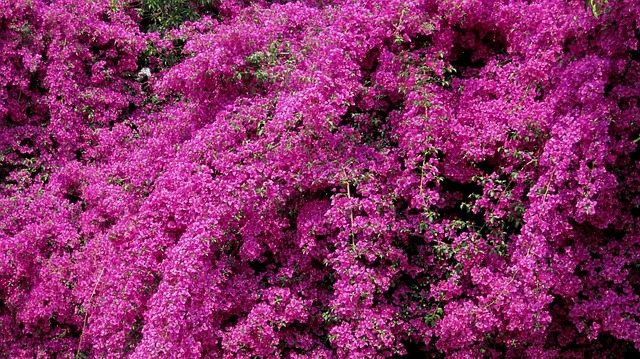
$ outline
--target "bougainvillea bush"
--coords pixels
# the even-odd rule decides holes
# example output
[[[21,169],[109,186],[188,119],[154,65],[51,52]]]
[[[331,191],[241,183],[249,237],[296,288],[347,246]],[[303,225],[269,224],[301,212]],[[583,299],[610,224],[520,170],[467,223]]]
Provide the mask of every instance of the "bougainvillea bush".
[[[424,357],[601,358],[639,355],[640,343],[640,153],[640,3],[636,0],[511,0],[172,1],[179,13],[157,1],[41,0],[1,0],[0,11],[0,358],[420,358]]]

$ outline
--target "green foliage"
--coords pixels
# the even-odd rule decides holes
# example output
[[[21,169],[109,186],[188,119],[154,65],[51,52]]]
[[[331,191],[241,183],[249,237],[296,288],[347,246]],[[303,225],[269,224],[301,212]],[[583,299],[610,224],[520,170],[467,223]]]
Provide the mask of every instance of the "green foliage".
[[[607,4],[609,0],[585,0],[585,6],[589,8],[594,16],[597,18],[603,11],[603,6]]]
[[[435,327],[436,321],[440,319],[444,316],[444,311],[441,307],[437,307],[433,313],[426,314],[423,318],[424,322],[430,326],[431,327]]]
[[[163,33],[171,29],[176,28],[186,21],[194,21],[199,19],[202,14],[217,16],[217,12],[216,5],[219,5],[219,0],[143,0],[138,10],[143,20],[141,24],[144,30],[152,32],[156,31]]]

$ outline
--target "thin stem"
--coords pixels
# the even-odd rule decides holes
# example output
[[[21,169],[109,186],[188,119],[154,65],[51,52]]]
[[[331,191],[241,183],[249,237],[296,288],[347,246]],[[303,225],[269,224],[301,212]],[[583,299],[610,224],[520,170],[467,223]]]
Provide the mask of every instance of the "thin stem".
[[[546,202],[546,197],[548,193],[550,186],[552,180],[555,172],[556,171],[552,172],[548,181],[543,197],[543,203]]]
[[[353,232],[354,223],[353,210],[351,206],[352,205],[350,202],[350,219],[351,229],[350,234],[353,247],[355,244],[355,240]],[[346,172],[343,168],[343,173],[345,180],[344,180],[346,184],[347,196],[350,200],[351,199],[350,186],[350,184],[347,178]]]
[[[84,317],[82,331],[80,336],[77,350],[76,354],[76,358],[78,358],[81,347],[82,341],[84,334],[87,322],[88,316],[88,306],[90,306],[98,285],[104,272],[104,268],[102,268],[100,272],[97,280],[95,284],[87,306],[87,308],[85,308],[85,315]]]

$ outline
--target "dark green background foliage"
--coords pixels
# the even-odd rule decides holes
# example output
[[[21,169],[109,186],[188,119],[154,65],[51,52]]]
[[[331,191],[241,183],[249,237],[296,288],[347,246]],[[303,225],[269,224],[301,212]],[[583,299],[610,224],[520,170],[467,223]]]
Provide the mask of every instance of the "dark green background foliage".
[[[141,26],[143,31],[157,31],[163,33],[168,30],[178,27],[185,21],[193,21],[197,20],[203,15],[209,15],[216,17],[218,12],[217,7],[219,4],[219,0],[144,0],[139,3],[138,7],[142,19]]]

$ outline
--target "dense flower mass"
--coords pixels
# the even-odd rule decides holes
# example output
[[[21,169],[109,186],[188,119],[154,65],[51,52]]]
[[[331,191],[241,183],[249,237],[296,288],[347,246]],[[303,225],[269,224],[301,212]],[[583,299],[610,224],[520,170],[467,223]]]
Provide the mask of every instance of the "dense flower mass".
[[[252,1],[230,0],[181,2],[190,19],[177,28],[155,32],[157,24],[175,22],[176,16],[161,18],[161,2],[118,0],[0,0],[0,358],[382,358],[423,357],[601,358],[638,355],[640,345],[640,161],[640,3],[636,0],[418,0]]]

